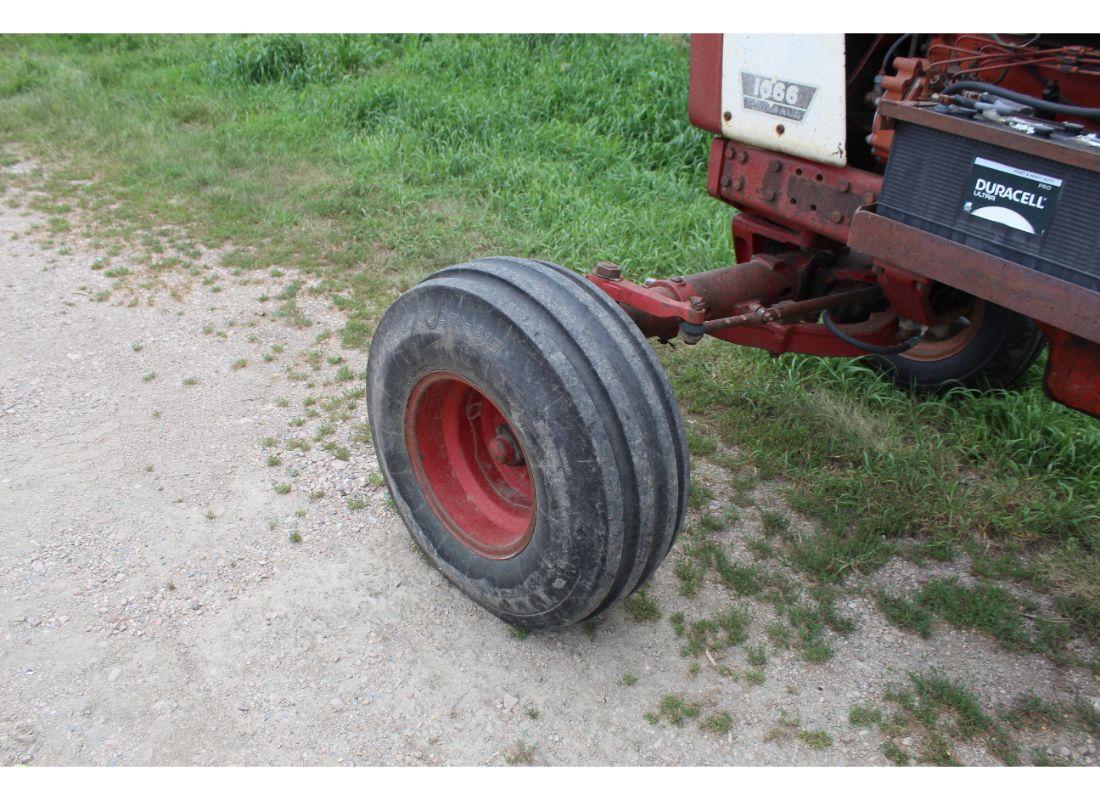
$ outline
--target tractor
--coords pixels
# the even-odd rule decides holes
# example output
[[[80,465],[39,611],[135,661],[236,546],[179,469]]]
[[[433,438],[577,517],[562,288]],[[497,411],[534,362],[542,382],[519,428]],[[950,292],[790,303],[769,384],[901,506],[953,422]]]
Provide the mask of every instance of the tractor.
[[[494,256],[439,270],[399,297],[385,313],[372,339],[367,372],[367,397],[374,447],[396,509],[424,554],[466,595],[510,624],[529,629],[562,627],[595,617],[645,584],[669,552],[684,518],[690,461],[678,405],[647,337],[693,345],[708,336],[770,352],[871,359],[884,378],[921,393],[953,387],[1009,387],[1049,348],[1043,387],[1052,401],[1100,417],[1100,37],[1028,34],[705,35],[692,36],[687,110],[690,123],[712,133],[706,191],[732,208],[733,266],[633,283],[615,263],[600,262],[588,276],[545,261]]]

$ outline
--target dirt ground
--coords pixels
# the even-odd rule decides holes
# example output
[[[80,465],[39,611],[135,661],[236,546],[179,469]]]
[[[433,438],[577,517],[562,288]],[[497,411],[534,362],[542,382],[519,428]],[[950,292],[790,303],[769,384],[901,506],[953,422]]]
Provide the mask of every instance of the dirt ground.
[[[832,660],[808,664],[790,650],[771,653],[761,685],[732,680],[706,663],[694,676],[666,616],[721,607],[725,600],[713,586],[691,600],[679,596],[669,560],[650,588],[665,618],[641,624],[617,608],[597,627],[521,637],[465,599],[423,561],[385,499],[372,449],[352,436],[364,413],[362,400],[331,436],[350,452],[290,449],[295,436],[309,440],[327,417],[308,418],[307,399],[340,396],[353,404],[360,382],[338,380],[337,356],[359,373],[366,356],[317,337],[340,320],[321,300],[300,300],[311,327],[289,327],[258,296],[277,293],[293,276],[223,276],[218,293],[197,282],[175,300],[164,290],[96,298],[112,282],[79,245],[48,249],[29,230],[42,219],[19,208],[0,205],[0,695],[0,763],[45,765],[402,764],[886,764],[879,729],[854,727],[847,718],[853,704],[882,704],[883,690],[912,670],[936,666],[974,689],[991,709],[1030,689],[1046,698],[1100,703],[1100,686],[1088,670],[1058,667],[1041,655],[1006,652],[985,636],[942,627],[928,641],[890,626],[863,594],[841,601],[856,630],[835,640]],[[726,712],[733,723],[728,732],[645,721],[668,693],[704,703],[705,714]],[[1072,763],[1094,763],[1097,740],[1073,726],[1024,735],[1020,742]],[[748,512],[721,536],[733,548],[761,522]],[[955,754],[964,763],[997,764],[981,747],[959,744]],[[882,580],[920,581],[914,566],[898,562],[884,569]],[[754,604],[754,638],[769,618],[766,603]],[[791,732],[826,732],[832,744]],[[326,357],[311,365],[311,349]]]

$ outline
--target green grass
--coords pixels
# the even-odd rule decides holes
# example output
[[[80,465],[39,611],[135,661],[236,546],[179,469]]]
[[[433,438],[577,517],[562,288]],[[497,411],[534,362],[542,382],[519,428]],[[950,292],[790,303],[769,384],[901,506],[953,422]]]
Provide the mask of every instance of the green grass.
[[[383,36],[9,36],[0,45],[0,142],[12,142],[47,164],[50,226],[86,236],[106,254],[126,243],[143,254],[119,282],[142,280],[159,269],[197,270],[204,248],[225,247],[227,265],[281,279],[288,265],[297,270],[270,298],[269,314],[298,327],[310,325],[301,300],[313,293],[343,312],[345,323],[335,332],[346,347],[365,347],[380,313],[399,292],[440,266],[489,254],[512,253],[555,261],[582,271],[611,256],[632,279],[690,272],[730,262],[729,210],[705,195],[707,136],[686,121],[687,46],[680,36]],[[659,350],[680,400],[701,424],[689,443],[696,456],[716,458],[732,446],[749,463],[732,486],[742,506],[757,478],[784,478],[789,505],[821,529],[812,537],[792,537],[785,517],[764,516],[768,546],[812,583],[841,584],[851,575],[872,572],[889,557],[942,558],[981,542],[976,571],[1011,573],[1054,594],[1059,612],[1094,639],[1100,636],[1100,424],[1048,402],[1041,393],[1041,363],[1027,375],[1020,392],[965,393],[919,400],[880,380],[864,362],[766,354],[708,340],[695,347]],[[688,505],[703,510],[716,496],[698,487]],[[336,381],[359,379],[346,364],[333,365]],[[816,657],[825,653],[818,638],[806,649]]]
[[[624,601],[623,606],[627,613],[637,622],[647,622],[659,620],[661,615],[657,600],[640,589]]]
[[[958,763],[951,748],[954,742],[973,742],[984,746],[989,753],[1007,765],[1019,764],[1018,746],[998,720],[985,710],[976,694],[962,683],[953,679],[937,668],[924,672],[909,672],[909,685],[895,685],[886,690],[883,698],[896,707],[895,713],[882,724],[888,738],[884,746],[884,754],[896,764],[908,763],[909,755],[898,746],[896,739],[908,733],[918,735],[916,759],[921,763],[936,765],[953,765]]]
[[[929,580],[911,599],[879,592],[876,598],[878,607],[894,625],[914,631],[925,637],[931,636],[932,622],[935,614],[959,628],[978,631],[990,635],[1008,649],[1046,653],[1059,658],[1063,646],[1073,635],[1067,624],[1043,618],[1035,613],[1034,606],[1001,587],[982,582],[970,586],[964,585],[954,578]]]

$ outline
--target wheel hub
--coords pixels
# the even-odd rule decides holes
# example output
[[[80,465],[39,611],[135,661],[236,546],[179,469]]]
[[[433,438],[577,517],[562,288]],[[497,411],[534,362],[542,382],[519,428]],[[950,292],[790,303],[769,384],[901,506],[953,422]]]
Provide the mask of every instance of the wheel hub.
[[[464,545],[485,558],[502,559],[516,556],[529,543],[534,525],[535,501],[531,477],[523,447],[508,419],[486,393],[455,373],[441,371],[427,374],[415,384],[406,407],[406,439],[414,473],[429,505],[450,533]]]

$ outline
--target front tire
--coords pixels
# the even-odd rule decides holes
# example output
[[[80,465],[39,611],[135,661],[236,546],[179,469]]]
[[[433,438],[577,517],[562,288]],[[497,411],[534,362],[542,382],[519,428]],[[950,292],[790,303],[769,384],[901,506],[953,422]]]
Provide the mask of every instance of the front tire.
[[[553,264],[510,258],[492,258],[444,268],[401,296],[385,313],[372,340],[367,375],[367,395],[374,445],[395,505],[415,540],[441,571],[468,596],[511,624],[531,629],[560,627],[587,619],[629,595],[649,578],[668,552],[683,518],[688,479],[688,454],[677,405],[659,363],[636,327],[611,299],[577,274]]]

